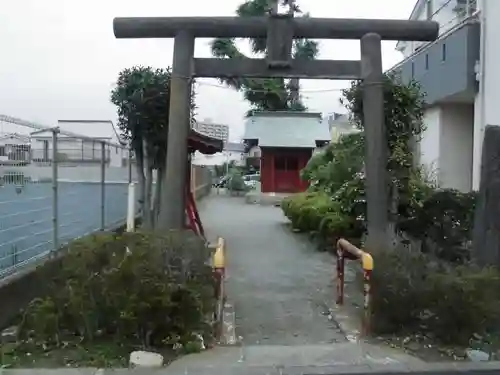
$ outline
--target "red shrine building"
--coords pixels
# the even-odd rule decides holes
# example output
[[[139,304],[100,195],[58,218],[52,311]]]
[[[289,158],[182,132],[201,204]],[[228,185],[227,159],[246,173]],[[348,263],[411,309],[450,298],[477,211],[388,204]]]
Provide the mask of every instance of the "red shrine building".
[[[248,155],[255,158],[260,156],[261,186],[261,193],[293,193],[305,191],[308,186],[307,182],[300,179],[300,171],[306,166],[314,151],[330,142],[331,138],[328,123],[322,119],[321,113],[293,112],[256,112],[248,118],[245,127],[244,140]]]

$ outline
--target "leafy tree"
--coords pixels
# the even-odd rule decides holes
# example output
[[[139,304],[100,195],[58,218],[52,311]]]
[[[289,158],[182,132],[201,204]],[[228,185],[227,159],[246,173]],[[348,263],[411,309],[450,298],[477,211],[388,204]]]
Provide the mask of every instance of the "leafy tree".
[[[387,170],[390,178],[391,200],[391,213],[401,216],[407,216],[409,208],[415,203],[412,199],[415,186],[412,182],[415,178],[421,179],[421,171],[414,158],[415,154],[414,145],[419,142],[425,129],[423,121],[425,94],[421,92],[420,84],[414,80],[404,84],[399,75],[393,73],[384,75],[383,89],[384,93],[384,109],[386,129],[388,154]],[[360,81],[353,81],[350,88],[343,91],[343,102],[351,115],[351,120],[358,129],[363,130],[364,128],[362,90],[362,85]]]
[[[345,182],[353,179],[357,173],[361,172],[363,166],[364,156],[364,134],[360,132],[351,134],[341,135],[338,141],[330,144],[311,158],[306,166],[301,172],[301,178],[311,182],[311,190],[321,190],[333,195]]]
[[[249,114],[255,111],[278,111],[282,110],[305,111],[306,109],[299,95],[299,84],[298,79],[285,80],[284,78],[255,79],[237,78],[222,78],[222,82],[235,89],[243,92],[245,99],[251,103],[251,109]],[[215,57],[235,59],[240,58],[248,58],[237,48],[234,38],[219,38],[212,41],[211,45],[212,53]],[[269,0],[248,0],[239,6],[236,12],[239,17],[264,16],[269,13]],[[319,51],[317,42],[306,39],[294,39],[292,54],[294,58],[311,60],[316,58]],[[262,38],[253,38],[249,40],[253,54],[261,55],[266,53],[266,40]],[[297,15],[308,16],[303,14],[299,7],[293,4],[293,12]],[[282,0],[282,5],[289,5],[290,0]]]
[[[115,86],[111,93],[111,102],[117,106],[118,118],[118,126],[124,137],[128,140],[136,158],[136,165],[139,182],[139,201],[143,215],[143,225],[148,228],[153,226],[160,209],[161,184],[165,171],[166,154],[168,138],[168,127],[170,92],[170,84],[171,72],[170,68],[162,69],[155,69],[151,67],[136,66],[120,72]],[[157,181],[153,205],[152,201],[153,171],[157,173]],[[191,109],[193,114],[195,109],[194,94],[191,99]],[[191,116],[191,121],[194,121],[194,116]]]

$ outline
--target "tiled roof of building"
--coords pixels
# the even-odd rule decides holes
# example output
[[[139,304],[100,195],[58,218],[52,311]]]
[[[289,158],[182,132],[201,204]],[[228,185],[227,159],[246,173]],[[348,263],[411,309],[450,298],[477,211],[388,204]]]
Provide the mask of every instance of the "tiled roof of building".
[[[322,119],[320,113],[282,112],[258,112],[248,118],[245,127],[244,139],[249,140],[253,139],[257,140],[260,147],[276,147],[299,148],[315,148],[318,142],[328,142],[331,138],[329,130],[328,123]]]

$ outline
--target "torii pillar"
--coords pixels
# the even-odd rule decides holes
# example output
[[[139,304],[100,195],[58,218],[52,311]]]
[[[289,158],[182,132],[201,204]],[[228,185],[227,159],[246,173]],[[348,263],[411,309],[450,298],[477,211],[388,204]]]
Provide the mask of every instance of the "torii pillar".
[[[184,224],[186,166],[188,162],[187,143],[189,128],[191,78],[196,77],[260,78],[273,77],[322,79],[363,80],[364,125],[366,138],[366,179],[368,236],[367,247],[370,251],[388,246],[388,209],[387,144],[383,105],[383,77],[381,55],[381,40],[420,41],[431,41],[437,39],[439,26],[436,22],[424,21],[361,19],[294,18],[292,14],[273,14],[266,17],[186,17],[114,18],[114,33],[117,38],[174,38],[174,52],[172,72],[168,143],[166,172],[160,217],[158,224],[162,230],[181,229]],[[253,59],[249,58],[233,59],[193,58],[195,37],[210,38],[267,38],[267,55],[265,59]],[[294,38],[327,39],[361,39],[361,61],[321,60],[308,61],[291,59],[291,49]]]

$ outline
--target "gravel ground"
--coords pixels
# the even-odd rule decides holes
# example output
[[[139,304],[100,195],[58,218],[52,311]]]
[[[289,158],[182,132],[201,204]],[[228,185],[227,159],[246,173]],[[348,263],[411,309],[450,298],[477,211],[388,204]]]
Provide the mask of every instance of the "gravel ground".
[[[279,208],[271,206],[249,205],[241,198],[222,196],[211,196],[203,205],[200,213],[210,239],[221,236],[227,240],[227,291],[229,300],[233,303],[236,313],[236,334],[241,337],[245,345],[265,344],[270,345],[292,345],[327,344],[346,340],[334,321],[329,318],[329,307],[335,297],[334,284],[334,259],[328,254],[318,252],[310,242],[302,236],[292,233],[286,225],[287,221]]]

